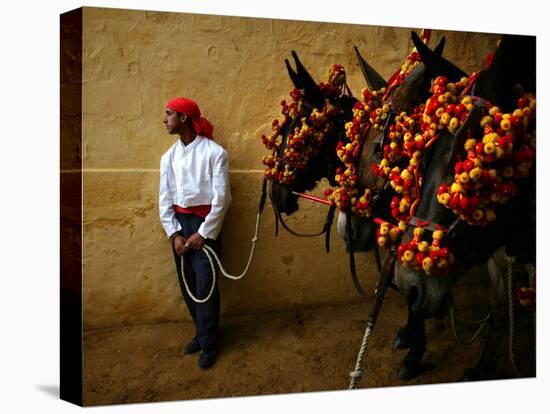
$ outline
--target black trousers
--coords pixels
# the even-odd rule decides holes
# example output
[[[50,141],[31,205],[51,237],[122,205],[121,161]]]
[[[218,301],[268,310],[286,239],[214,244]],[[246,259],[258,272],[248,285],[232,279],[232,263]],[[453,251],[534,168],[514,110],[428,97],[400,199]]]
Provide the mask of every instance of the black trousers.
[[[173,250],[179,283],[181,291],[194,323],[196,332],[195,337],[204,352],[216,352],[219,336],[220,302],[218,282],[210,299],[205,303],[195,303],[186,291],[181,270],[181,257]],[[196,298],[201,299],[207,296],[211,289],[213,277],[210,262],[202,250],[189,249],[184,256],[184,268],[186,280],[190,290]],[[186,239],[197,231],[204,219],[192,214],[184,214],[176,213],[176,217],[182,226],[181,234]],[[219,256],[220,249],[220,237],[216,240],[207,239],[206,244],[212,247]]]

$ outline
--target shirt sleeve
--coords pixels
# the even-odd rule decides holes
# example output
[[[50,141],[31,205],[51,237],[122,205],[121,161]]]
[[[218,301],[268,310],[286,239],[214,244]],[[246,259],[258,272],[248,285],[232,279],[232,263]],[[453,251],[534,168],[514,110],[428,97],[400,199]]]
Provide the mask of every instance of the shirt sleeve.
[[[213,161],[212,192],[213,194],[210,213],[205,217],[205,221],[199,226],[198,233],[204,238],[208,238],[216,240],[221,230],[225,214],[231,202],[231,195],[229,181],[229,165],[227,152],[223,150],[216,155]]]
[[[168,170],[169,164],[167,159],[163,157],[160,164],[160,173],[159,196],[159,211],[161,223],[167,236],[169,237],[181,229],[181,225],[175,216],[174,203],[170,190],[169,182],[168,175],[169,177]]]

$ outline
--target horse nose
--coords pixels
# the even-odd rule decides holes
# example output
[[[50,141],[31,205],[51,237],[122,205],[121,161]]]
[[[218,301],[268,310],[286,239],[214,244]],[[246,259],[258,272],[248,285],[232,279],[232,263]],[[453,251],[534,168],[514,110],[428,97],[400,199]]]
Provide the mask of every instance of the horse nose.
[[[415,272],[398,265],[396,275],[396,282],[401,293],[405,299],[410,310],[414,313],[421,312],[425,294],[424,284],[421,275]]]

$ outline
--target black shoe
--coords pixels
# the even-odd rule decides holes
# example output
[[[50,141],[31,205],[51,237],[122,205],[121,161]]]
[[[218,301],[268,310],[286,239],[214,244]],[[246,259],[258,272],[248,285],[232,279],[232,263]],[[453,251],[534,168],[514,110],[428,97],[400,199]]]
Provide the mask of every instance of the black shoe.
[[[200,368],[205,369],[209,368],[215,363],[217,355],[216,352],[201,352],[198,363]]]
[[[200,344],[199,343],[196,339],[192,339],[185,347],[184,350],[184,354],[186,355],[195,353],[201,350]]]

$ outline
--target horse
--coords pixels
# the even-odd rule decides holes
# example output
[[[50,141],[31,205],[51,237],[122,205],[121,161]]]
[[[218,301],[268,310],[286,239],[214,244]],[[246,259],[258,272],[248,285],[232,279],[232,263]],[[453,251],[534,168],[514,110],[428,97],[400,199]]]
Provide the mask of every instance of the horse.
[[[426,318],[442,317],[452,305],[452,286],[471,267],[488,261],[493,289],[502,291],[502,282],[495,276],[496,252],[501,255],[504,248],[509,256],[516,256],[518,261],[534,263],[535,228],[534,213],[535,182],[533,172],[519,180],[515,196],[497,210],[496,218],[491,214],[491,222],[483,227],[467,224],[465,219],[457,220],[457,215],[450,209],[441,204],[441,200],[447,201],[440,191],[442,182],[450,186],[456,171],[449,171],[457,155],[466,155],[459,149],[470,136],[479,136],[481,113],[479,106],[474,106],[463,126],[455,135],[443,133],[423,156],[424,178],[420,193],[420,200],[402,241],[404,247],[421,232],[414,229],[422,228],[432,233],[432,238],[441,229],[447,229],[447,248],[452,251],[455,262],[447,273],[435,276],[427,276],[423,271],[414,269],[407,262],[396,265],[395,279],[409,306],[409,319],[406,327],[402,329],[401,340],[394,343],[398,349],[410,349],[401,364],[397,374],[400,379],[406,380],[416,377],[421,371],[421,360],[426,348],[424,322]],[[520,95],[535,89],[534,68],[534,37],[505,35],[496,51],[491,65],[481,72],[471,86],[471,92],[482,103],[488,101],[506,111],[512,111]],[[475,366],[465,370],[463,380],[489,379],[494,372],[497,362],[496,346],[502,338],[503,300],[494,300],[490,323],[490,329],[481,357]],[[426,66],[437,65],[441,59],[416,39],[412,39]],[[520,216],[518,212],[528,212],[528,217]]]
[[[295,89],[291,93],[298,106],[294,113],[286,114],[282,125],[278,126],[275,134],[277,141],[273,147],[279,158],[279,162],[271,175],[266,171],[271,184],[269,194],[278,219],[282,213],[289,215],[298,210],[297,197],[293,192],[302,192],[312,190],[322,178],[328,179],[331,186],[335,184],[334,177],[336,169],[342,164],[336,155],[335,148],[338,141],[342,138],[343,124],[349,120],[352,114],[351,110],[356,101],[345,83],[345,73],[335,84],[336,89],[342,88],[346,90],[331,93],[330,82],[318,84],[303,65],[296,52],[291,52],[297,70],[293,69],[289,61],[285,58],[285,64],[290,78]],[[293,169],[284,151],[297,133],[297,126],[315,123],[312,114],[318,113],[327,105],[331,107],[334,115],[331,119],[324,118],[320,120],[321,127],[325,127],[327,132],[321,141],[316,135],[316,152],[307,158],[306,162]],[[284,169],[292,173],[292,180],[277,179],[275,175]],[[333,65],[337,67],[343,71],[341,65]],[[295,152],[304,148],[303,144]],[[286,100],[281,103],[286,106]]]
[[[425,348],[425,336],[423,332],[423,319],[418,314],[413,295],[407,293],[409,305],[409,320],[407,326],[400,331],[394,342],[394,348],[410,348],[409,353],[398,371],[398,377],[405,379],[413,378],[419,371],[419,362]],[[421,94],[430,78],[436,74],[448,72],[455,77],[466,75],[445,59],[432,59],[441,54],[442,45],[435,50],[439,49],[439,54],[435,53],[427,56],[430,62],[425,69],[420,66],[414,70],[424,75],[413,76],[414,71],[409,75],[408,80],[401,85],[392,92],[393,104],[397,107],[407,108],[406,104],[395,105],[400,96],[414,102],[410,105],[414,107],[415,101],[411,98],[413,90]],[[369,186],[374,190],[381,193],[386,186],[384,182],[371,174],[371,169],[367,168],[381,151],[376,151],[383,146],[385,133],[375,130],[371,130],[367,139],[364,140],[361,149],[359,161],[362,165],[359,169],[358,180],[365,186]],[[359,225],[355,225],[352,240],[354,245],[360,244],[366,246],[363,250],[368,250],[375,245],[375,225],[370,221],[366,220]],[[371,76],[365,75],[367,83],[371,87],[380,87],[384,82],[380,76],[372,76],[372,69],[360,58],[361,68],[364,75],[370,72]],[[493,64],[490,69],[480,75],[480,80],[487,79],[493,81],[500,72],[499,65]],[[486,87],[490,82],[482,82],[478,80],[479,90],[490,89]],[[288,187],[278,186],[276,190],[291,192]],[[380,203],[379,207],[386,206],[386,208],[381,208],[381,212],[388,211],[387,203]],[[307,186],[308,190],[314,187],[315,182],[310,182]],[[362,237],[357,237],[364,228],[367,228]],[[447,154],[446,150],[440,148],[438,153]],[[497,52],[494,63],[498,61],[497,57],[501,55]],[[363,243],[357,243],[358,239],[362,239]],[[425,165],[431,164],[424,160]],[[406,91],[401,94],[397,91]],[[411,87],[414,83],[415,87]]]
[[[426,100],[430,78],[436,75],[445,74],[452,76],[459,69],[450,63],[444,65],[428,67],[421,61],[408,73],[402,82],[394,86],[388,84],[378,72],[363,58],[357,47],[354,47],[364,79],[370,93],[383,90],[386,94],[381,105],[390,104],[390,111],[383,129],[370,127],[362,139],[356,162],[357,182],[360,191],[366,188],[370,189],[373,195],[371,205],[372,211],[371,215],[388,221],[392,219],[390,212],[391,193],[387,184],[387,180],[373,173],[371,166],[381,160],[387,140],[388,128],[391,124],[396,113],[403,111],[407,112]],[[338,219],[338,233],[354,251],[369,251],[377,247],[376,236],[377,224],[369,218],[358,219],[355,215],[344,214],[340,212]],[[440,41],[433,51],[434,55],[441,56],[445,46],[445,36]],[[348,220],[351,220],[351,234],[346,234],[346,230]]]

